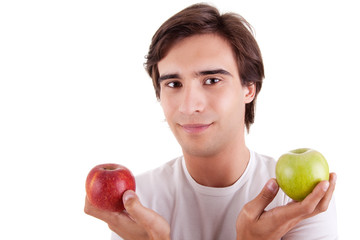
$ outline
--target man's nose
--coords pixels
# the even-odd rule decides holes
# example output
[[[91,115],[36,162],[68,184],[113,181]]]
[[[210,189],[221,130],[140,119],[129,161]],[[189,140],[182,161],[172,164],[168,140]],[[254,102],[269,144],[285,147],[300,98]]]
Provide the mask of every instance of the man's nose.
[[[182,96],[179,109],[180,112],[187,115],[191,115],[195,113],[199,113],[204,111],[206,101],[205,94],[203,91],[202,87],[195,83],[194,83],[183,87]]]

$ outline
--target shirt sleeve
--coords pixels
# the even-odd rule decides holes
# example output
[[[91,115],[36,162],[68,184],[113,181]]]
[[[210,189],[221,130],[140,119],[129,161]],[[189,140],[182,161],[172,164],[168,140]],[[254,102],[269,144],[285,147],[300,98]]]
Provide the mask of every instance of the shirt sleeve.
[[[311,240],[338,240],[337,223],[337,218],[335,202],[334,196],[331,201],[327,210],[326,211],[315,216],[304,220],[299,223],[282,238],[282,240],[304,240],[302,239]]]

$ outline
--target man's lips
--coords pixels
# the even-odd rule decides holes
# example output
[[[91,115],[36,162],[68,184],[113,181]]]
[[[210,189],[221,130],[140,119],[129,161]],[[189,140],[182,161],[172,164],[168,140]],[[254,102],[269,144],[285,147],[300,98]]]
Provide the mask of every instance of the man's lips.
[[[185,132],[194,134],[195,133],[200,133],[204,131],[209,128],[212,124],[212,123],[208,124],[181,124],[179,125],[183,128]]]

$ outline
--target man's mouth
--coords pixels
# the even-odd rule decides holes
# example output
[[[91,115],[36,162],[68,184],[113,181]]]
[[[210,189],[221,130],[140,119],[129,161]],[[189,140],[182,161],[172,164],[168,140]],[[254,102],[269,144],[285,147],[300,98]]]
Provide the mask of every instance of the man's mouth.
[[[184,130],[186,132],[192,134],[200,133],[205,131],[207,129],[213,124],[211,123],[209,124],[180,124],[180,125]]]

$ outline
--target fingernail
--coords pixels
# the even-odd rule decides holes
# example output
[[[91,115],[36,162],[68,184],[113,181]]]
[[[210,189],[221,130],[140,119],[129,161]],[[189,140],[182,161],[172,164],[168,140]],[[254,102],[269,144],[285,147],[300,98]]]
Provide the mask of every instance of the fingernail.
[[[337,179],[337,175],[334,173],[332,178],[332,182],[335,183],[336,183]]]
[[[323,191],[327,191],[329,187],[329,181],[326,181],[324,185],[323,183]]]
[[[273,180],[272,180],[268,182],[267,187],[271,192],[275,192],[277,191],[278,187],[277,183]]]
[[[131,190],[126,191],[123,195],[123,202],[125,202],[131,199],[135,198],[135,193]]]

